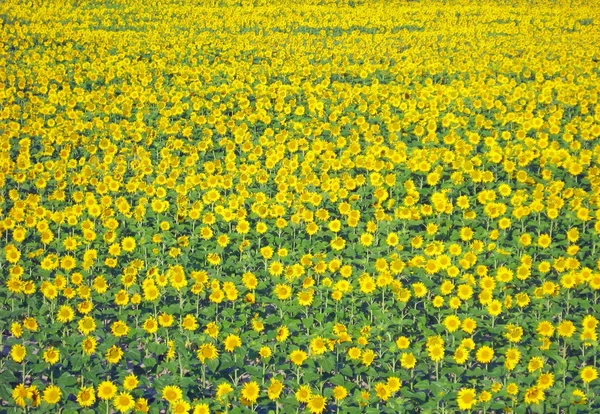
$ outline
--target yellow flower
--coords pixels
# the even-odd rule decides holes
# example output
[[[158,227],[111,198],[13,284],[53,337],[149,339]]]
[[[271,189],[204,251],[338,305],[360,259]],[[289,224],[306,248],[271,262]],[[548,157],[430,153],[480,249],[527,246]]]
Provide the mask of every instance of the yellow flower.
[[[449,315],[444,318],[443,323],[444,327],[451,333],[456,331],[460,328],[461,323],[460,319],[457,316],[453,315]]]
[[[412,369],[415,367],[416,363],[416,359],[413,353],[402,353],[400,357],[401,366],[405,369]]]
[[[471,410],[476,403],[477,403],[475,390],[471,388],[463,388],[458,392],[457,399],[457,403],[458,407],[462,410]]]
[[[102,381],[98,386],[97,390],[98,398],[105,401],[111,399],[116,394],[117,390],[117,386],[113,383],[110,381]]]
[[[274,378],[271,378],[271,381],[267,391],[268,398],[273,401],[279,399],[280,395],[284,388],[284,384],[280,381]]]
[[[161,395],[163,399],[172,404],[173,403],[178,400],[182,399],[183,395],[182,390],[178,387],[173,385],[169,385],[164,387],[161,392]]]
[[[309,402],[312,396],[312,393],[309,386],[307,385],[301,385],[298,389],[295,394],[296,400],[301,403],[305,403]]]
[[[234,391],[230,384],[229,384],[225,382],[218,385],[216,391],[216,397],[218,400],[222,400],[225,396]]]
[[[251,403],[255,403],[257,400],[259,396],[260,389],[258,385],[255,381],[251,381],[253,382],[249,382],[245,383],[243,387],[242,386],[241,396],[247,400]]]
[[[390,397],[391,396],[391,392],[389,388],[386,383],[379,382],[374,385],[374,390],[377,397],[383,401],[387,401]]]
[[[596,368],[589,366],[585,366],[587,367],[582,368],[580,372],[580,376],[582,381],[586,384],[590,383],[598,378],[598,371]]]
[[[113,398],[113,405],[117,411],[121,412],[125,412],[129,411],[135,407],[135,401],[129,393],[125,392],[121,392]]]
[[[90,355],[94,353],[97,345],[97,341],[94,337],[88,336],[90,337],[86,337],[82,342],[82,346],[84,354]]]
[[[207,360],[213,360],[217,358],[218,356],[218,351],[216,347],[212,344],[210,343],[206,343],[201,345],[197,352],[197,356],[199,360],[203,363]]]
[[[181,324],[182,328],[188,331],[193,331],[197,329],[198,325],[196,318],[193,315],[189,314],[184,317],[184,318]]]
[[[123,388],[126,390],[130,391],[138,387],[139,381],[136,375],[134,374],[129,374],[124,378],[123,383]]]
[[[127,324],[122,321],[116,321],[111,325],[111,329],[112,333],[115,337],[119,337],[126,336],[129,332],[129,328]]]
[[[93,388],[88,386],[83,386],[77,394],[76,399],[80,406],[85,407],[90,407],[95,403],[96,399],[95,392]]]
[[[10,355],[14,362],[20,363],[23,362],[27,353],[26,349],[23,345],[19,344],[16,344],[11,347]]]
[[[225,349],[226,351],[231,352],[232,352],[237,348],[242,346],[242,343],[240,337],[236,335],[232,334],[228,335],[224,341]]]
[[[482,346],[477,350],[476,354],[476,358],[479,363],[487,364],[488,363],[492,361],[494,354],[494,350],[491,348],[487,346]]]
[[[49,385],[44,391],[42,397],[43,401],[51,405],[56,404],[60,401],[62,396],[62,392],[60,388],[57,386],[53,385]]]
[[[304,362],[308,357],[307,353],[301,350],[295,350],[290,353],[289,360],[294,364],[298,366],[302,365]]]
[[[318,395],[312,395],[310,399],[307,404],[307,407],[310,412],[314,414],[318,414],[322,413],[325,409],[327,404],[326,398],[322,396]]]
[[[123,350],[119,347],[115,345],[114,345],[108,349],[105,354],[105,356],[108,362],[113,364],[117,364],[122,358],[124,354]]]
[[[478,399],[481,402],[485,402],[483,403],[490,401],[492,397],[492,394],[489,392],[484,390],[484,391],[481,392]]]
[[[552,240],[548,234],[541,234],[539,237],[537,242],[538,246],[544,249],[548,248],[552,242]]]
[[[57,320],[62,323],[66,323],[71,322],[74,318],[74,312],[73,310],[70,306],[66,305],[62,305],[59,309],[57,313]]]
[[[525,392],[524,396],[524,400],[526,404],[538,404],[543,401],[544,401],[545,397],[543,390],[536,386],[535,386],[528,388]]]
[[[13,390],[12,394],[11,395],[15,402],[18,406],[25,407],[27,403],[25,399],[28,398],[29,393],[27,387],[26,388],[24,384],[17,384],[17,385]]]
[[[60,351],[53,347],[51,347],[44,351],[43,356],[44,361],[50,364],[55,364],[59,361],[60,357]]]
[[[396,339],[396,344],[399,350],[400,349],[407,349],[410,345],[410,339],[405,336],[401,336]]]
[[[271,348],[270,348],[267,346],[262,346],[259,351],[259,356],[260,354],[261,358],[265,359],[269,358],[272,354]]]
[[[347,389],[343,386],[341,385],[337,385],[333,390],[333,398],[337,401],[341,401],[347,397],[348,393]]]

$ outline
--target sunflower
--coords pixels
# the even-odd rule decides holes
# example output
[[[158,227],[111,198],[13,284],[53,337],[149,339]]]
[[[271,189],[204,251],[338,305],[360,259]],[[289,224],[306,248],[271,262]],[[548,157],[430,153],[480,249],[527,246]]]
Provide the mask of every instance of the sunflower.
[[[157,332],[158,330],[158,320],[151,316],[149,316],[144,322],[142,325],[143,330],[149,334],[153,334]]]
[[[542,391],[547,389],[551,387],[554,383],[554,374],[550,372],[546,373],[544,373],[539,376],[536,385]]]
[[[16,344],[11,347],[10,355],[14,362],[20,363],[23,362],[27,353],[26,349],[23,345],[19,344]]]
[[[106,359],[109,363],[113,364],[117,364],[122,358],[124,354],[123,350],[119,347],[116,345],[114,345],[108,349],[105,354]]]
[[[121,321],[115,321],[111,326],[111,330],[112,334],[116,337],[120,337],[125,336],[129,333],[129,328],[125,322]]]
[[[162,398],[171,404],[183,398],[183,393],[181,389],[176,386],[170,385],[164,387],[161,392]]]
[[[543,390],[536,386],[535,386],[528,388],[525,392],[524,396],[524,400],[526,404],[538,404],[543,401],[544,401],[545,397]]]
[[[184,400],[179,400],[177,401],[171,405],[171,412],[174,414],[187,414],[191,408],[191,404]]]
[[[94,353],[96,349],[97,344],[97,340],[93,337],[92,336],[88,336],[81,343],[83,351],[86,355],[90,355]]]
[[[416,365],[416,359],[413,353],[411,353],[403,352],[400,357],[400,361],[401,365],[404,369],[413,369]]]
[[[213,360],[217,358],[218,356],[218,351],[216,347],[212,344],[210,343],[206,343],[201,345],[196,354],[198,359],[203,363],[207,360]]]
[[[262,359],[266,359],[270,357],[272,355],[272,351],[270,347],[266,346],[264,346],[259,349],[259,355],[260,355]]]
[[[538,246],[544,249],[548,248],[551,245],[552,241],[552,240],[548,234],[541,234],[539,237],[537,242]]]
[[[445,351],[444,347],[441,345],[434,345],[432,346],[427,348],[428,353],[431,360],[435,362],[438,362],[443,360],[444,359]]]
[[[78,321],[78,328],[80,332],[84,335],[88,335],[96,329],[96,325],[95,321],[92,317],[88,316],[84,317]]]
[[[260,389],[258,385],[255,381],[251,381],[244,384],[242,388],[241,394],[242,398],[246,399],[247,400],[252,404],[256,402],[259,396]]]
[[[367,367],[371,365],[374,360],[375,360],[376,354],[373,350],[369,349],[362,353],[361,361],[363,365],[367,366]]]
[[[279,399],[280,395],[284,388],[284,384],[280,381],[274,378],[271,378],[271,381],[269,386],[267,389],[267,395],[269,399],[273,401]]]
[[[53,347],[51,347],[44,351],[43,356],[44,361],[52,365],[52,364],[56,364],[60,359],[60,351]]]
[[[303,290],[297,294],[298,299],[298,303],[302,306],[309,306],[312,304],[313,300],[314,293],[313,289],[305,289],[307,290]]]
[[[333,398],[337,401],[341,401],[347,397],[348,393],[347,389],[343,386],[339,385],[333,388]]]
[[[377,397],[383,401],[387,401],[390,397],[392,393],[386,383],[379,382],[374,385],[374,390]]]
[[[216,389],[216,395],[215,395],[218,400],[221,400],[230,393],[233,392],[233,387],[229,384],[226,382],[222,382],[224,383],[219,384]]]
[[[70,306],[66,305],[62,305],[59,309],[57,313],[57,320],[62,323],[66,323],[71,322],[74,318],[74,312],[73,310]]]
[[[463,364],[468,360],[469,356],[468,350],[465,348],[461,346],[460,346],[456,348],[453,358],[456,362],[458,364]]]
[[[93,387],[83,386],[77,394],[76,400],[81,407],[90,407],[95,403],[96,399],[95,393]]]
[[[275,294],[279,300],[286,300],[290,298],[292,293],[292,291],[291,287],[285,284],[277,284],[274,289]]]
[[[313,338],[310,343],[310,350],[312,355],[320,355],[324,354],[327,350],[327,346],[324,338],[318,336],[314,338]]]
[[[582,381],[586,384],[590,383],[598,378],[598,371],[595,367],[589,366],[585,366],[587,367],[582,368],[580,372],[580,376]]]
[[[125,392],[122,392],[113,397],[113,404],[116,410],[123,413],[129,411],[135,407],[135,401],[133,397],[129,393]]]
[[[325,409],[327,405],[327,401],[325,397],[318,395],[312,395],[310,399],[307,404],[307,408],[310,412],[314,414],[318,414],[322,413]]]
[[[109,400],[114,397],[117,391],[117,386],[113,383],[110,381],[102,381],[98,386],[97,390],[98,398],[105,401]]]
[[[21,324],[17,322],[13,322],[11,325],[10,331],[12,336],[16,337],[14,338],[19,338],[22,336],[23,332],[23,328]]]
[[[129,374],[124,378],[123,383],[123,388],[128,391],[130,391],[136,388],[137,388],[138,384],[139,384],[139,380],[135,374]]]
[[[297,366],[301,366],[308,357],[307,353],[301,350],[295,350],[290,353],[289,358],[290,361]]]
[[[54,385],[50,385],[44,390],[42,398],[44,402],[45,402],[52,405],[58,403],[61,399],[62,395],[62,391],[59,387]]]
[[[276,340],[279,342],[284,342],[288,337],[290,333],[288,328],[286,326],[282,326],[278,328],[276,332]]]
[[[201,404],[198,404],[194,407],[193,414],[210,414],[210,409],[208,404],[204,403],[199,403]]]
[[[487,346],[482,346],[477,350],[476,354],[476,358],[479,363],[486,364],[492,361],[492,360],[494,356],[494,350],[491,348]]]
[[[228,335],[224,341],[225,349],[225,350],[229,352],[233,352],[236,348],[242,347],[242,343],[240,337],[236,335],[231,334],[229,335]]]
[[[172,315],[162,312],[158,317],[158,322],[161,327],[169,327],[173,325],[174,321],[174,317]]]
[[[469,388],[464,388],[459,391],[457,397],[457,404],[460,410],[471,410],[476,403],[477,403],[475,389]]]
[[[309,385],[301,385],[296,392],[295,395],[296,400],[301,403],[305,403],[309,402],[312,396],[312,393]]]
[[[26,403],[25,399],[28,398],[28,391],[27,387],[23,384],[17,384],[17,385],[13,390],[11,395],[17,405],[23,407],[27,404]]]
[[[184,317],[184,318],[181,324],[181,325],[183,329],[189,331],[193,331],[197,329],[198,325],[196,317],[190,314],[189,314]]]
[[[449,315],[444,318],[443,323],[443,324],[447,331],[451,333],[456,331],[460,328],[461,324],[460,320],[457,316],[453,315]]]

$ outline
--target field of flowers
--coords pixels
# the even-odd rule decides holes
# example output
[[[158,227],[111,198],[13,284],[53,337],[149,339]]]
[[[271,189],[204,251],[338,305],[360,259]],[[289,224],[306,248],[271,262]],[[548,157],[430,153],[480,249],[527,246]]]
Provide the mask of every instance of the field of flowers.
[[[0,412],[304,413],[491,412],[600,412],[598,364],[600,237],[600,4],[596,1],[328,1],[156,1],[143,0],[31,1],[7,0],[0,5]]]

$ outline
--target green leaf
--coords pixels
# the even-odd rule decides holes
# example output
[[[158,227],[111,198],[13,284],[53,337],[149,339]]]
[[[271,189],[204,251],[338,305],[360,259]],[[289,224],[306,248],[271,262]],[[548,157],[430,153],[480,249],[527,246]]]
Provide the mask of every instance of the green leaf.
[[[167,352],[168,348],[169,347],[165,344],[152,342],[148,344],[147,348],[148,350],[156,355],[162,355]]]
[[[155,366],[156,364],[156,360],[152,358],[144,358],[143,361],[144,367],[149,368],[151,368]]]
[[[67,388],[73,386],[77,383],[77,381],[76,377],[68,373],[63,373],[56,381],[57,385],[58,385],[63,388]]]
[[[318,360],[317,364],[321,367],[322,370],[328,373],[332,371],[334,371],[333,370],[335,366],[335,361],[331,358],[323,358],[319,360]]]

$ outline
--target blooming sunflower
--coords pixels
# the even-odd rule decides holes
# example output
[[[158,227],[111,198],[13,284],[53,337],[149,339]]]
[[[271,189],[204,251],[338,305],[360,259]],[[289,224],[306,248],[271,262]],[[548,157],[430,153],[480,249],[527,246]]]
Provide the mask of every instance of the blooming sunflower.
[[[469,388],[464,388],[459,391],[457,397],[457,403],[458,407],[462,410],[471,410],[477,402],[476,396],[475,389]]]
[[[280,381],[274,378],[271,378],[271,381],[269,386],[267,389],[267,395],[270,400],[277,400],[280,396],[284,388],[284,384]]]
[[[585,366],[587,367],[582,368],[580,372],[580,376],[582,381],[586,384],[590,383],[598,378],[598,371],[595,367],[589,366]]]
[[[181,389],[176,386],[170,385],[164,387],[161,393],[163,399],[167,401],[172,404],[173,403],[183,398],[183,393]]]
[[[122,412],[127,412],[135,407],[135,401],[133,397],[129,393],[125,392],[121,392],[114,397],[113,401],[113,405],[117,411]]]
[[[233,352],[236,348],[242,347],[242,343],[240,337],[236,335],[231,334],[229,335],[228,335],[224,341],[225,349],[225,350],[229,352]]]
[[[259,396],[260,390],[260,389],[257,382],[253,381],[244,384],[242,388],[241,394],[242,398],[246,399],[247,400],[252,404],[256,402]]]
[[[97,392],[98,397],[102,400],[109,400],[114,397],[117,391],[117,386],[113,383],[110,381],[103,381],[98,385]]]
[[[76,400],[81,407],[90,407],[95,403],[96,399],[95,392],[93,387],[85,386],[80,389],[81,390],[77,393]]]
[[[312,395],[310,399],[307,404],[307,407],[310,412],[314,414],[318,414],[322,413],[325,409],[327,405],[327,401],[326,398],[320,395]]]
[[[62,391],[59,387],[54,385],[50,385],[44,390],[42,398],[44,402],[45,402],[52,405],[58,403],[61,399],[62,395]]]
[[[301,350],[295,350],[290,353],[289,360],[294,364],[298,366],[302,365],[304,362],[308,357],[307,353]]]

